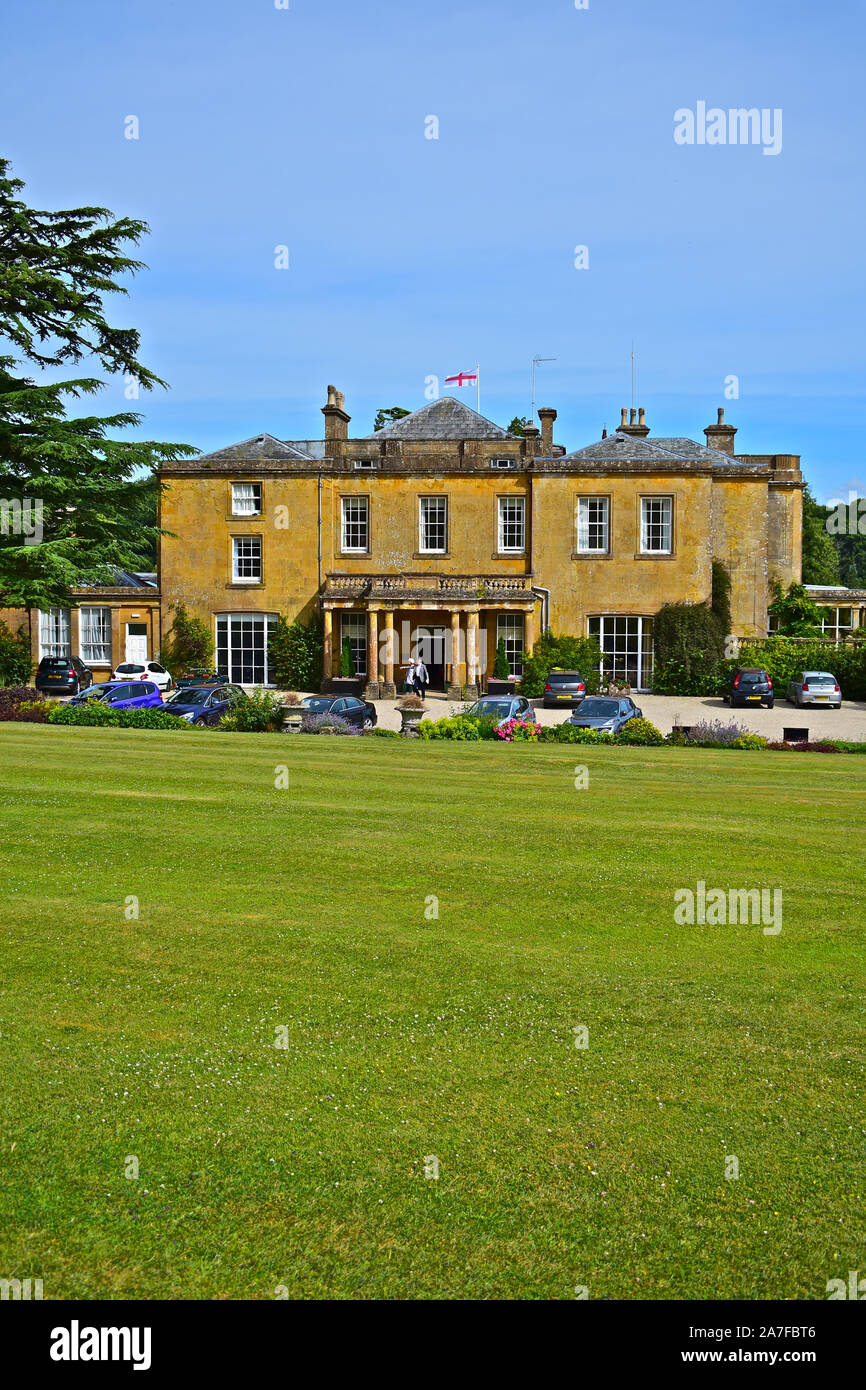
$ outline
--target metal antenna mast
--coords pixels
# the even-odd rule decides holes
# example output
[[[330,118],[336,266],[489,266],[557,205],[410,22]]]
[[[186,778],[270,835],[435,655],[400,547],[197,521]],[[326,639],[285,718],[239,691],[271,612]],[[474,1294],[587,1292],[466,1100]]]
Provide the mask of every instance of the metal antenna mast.
[[[535,376],[537,364],[557,360],[555,357],[546,358],[536,355],[531,361],[531,412],[530,423],[535,425]]]

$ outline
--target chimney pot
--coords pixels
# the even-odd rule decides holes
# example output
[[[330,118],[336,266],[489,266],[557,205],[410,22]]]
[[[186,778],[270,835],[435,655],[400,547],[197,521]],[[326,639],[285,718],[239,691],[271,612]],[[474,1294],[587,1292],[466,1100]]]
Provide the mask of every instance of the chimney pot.
[[[638,422],[641,426],[645,424],[645,408],[639,408],[638,415]]]
[[[629,424],[634,425],[636,422],[636,412],[635,408],[631,408],[629,414]]]
[[[717,410],[717,422],[720,426],[724,424],[724,408],[720,406]]]
[[[623,407],[621,410],[621,426],[625,426],[627,423],[627,408]]]

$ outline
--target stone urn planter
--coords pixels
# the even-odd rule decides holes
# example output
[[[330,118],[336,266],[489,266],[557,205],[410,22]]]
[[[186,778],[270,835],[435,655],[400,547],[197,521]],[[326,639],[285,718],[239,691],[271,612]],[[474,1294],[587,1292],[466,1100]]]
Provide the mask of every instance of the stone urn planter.
[[[426,707],[423,701],[417,696],[407,696],[396,706],[401,716],[401,732],[404,736],[417,737],[417,726],[427,713]]]

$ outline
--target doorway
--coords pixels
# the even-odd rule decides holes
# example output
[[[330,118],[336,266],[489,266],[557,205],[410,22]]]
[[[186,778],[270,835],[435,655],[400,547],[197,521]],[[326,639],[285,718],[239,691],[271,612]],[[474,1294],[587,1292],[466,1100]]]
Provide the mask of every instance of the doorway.
[[[148,628],[146,623],[126,623],[125,659],[127,663],[144,664],[148,659]]]
[[[446,687],[446,641],[449,634],[449,629],[442,627],[419,626],[415,631],[413,647],[428,671],[430,690],[444,691]]]

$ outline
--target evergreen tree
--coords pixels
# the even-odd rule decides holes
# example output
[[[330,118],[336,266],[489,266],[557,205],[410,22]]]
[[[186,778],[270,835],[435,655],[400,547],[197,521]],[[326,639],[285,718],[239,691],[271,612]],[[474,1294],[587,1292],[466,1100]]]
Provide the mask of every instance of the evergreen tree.
[[[840,582],[837,550],[825,524],[830,511],[816,502],[808,486],[804,488],[802,506],[802,578],[804,584],[834,585]]]
[[[197,453],[187,445],[113,439],[110,433],[139,425],[142,416],[129,410],[109,416],[68,417],[67,402],[97,393],[104,383],[89,375],[43,384],[20,372],[15,355],[0,355],[0,498],[6,503],[0,535],[0,600],[4,606],[44,607],[69,602],[71,588],[81,584],[111,583],[114,568],[152,568],[156,547],[155,473],[160,462]],[[138,360],[139,334],[135,329],[115,327],[106,319],[104,301],[109,294],[126,294],[119,278],[144,268],[126,254],[149,230],[144,222],[127,218],[115,220],[106,208],[90,207],[54,212],[31,209],[21,197],[23,182],[10,176],[8,160],[0,159],[0,334],[17,356],[41,371],[64,367],[92,356],[109,373],[122,373],[142,391],[166,385]],[[26,528],[15,523],[27,517]]]

